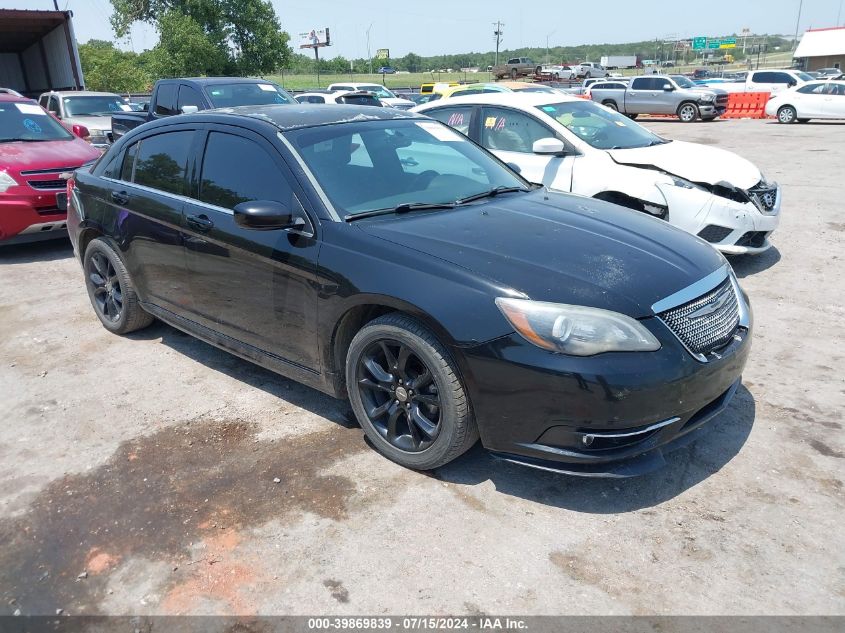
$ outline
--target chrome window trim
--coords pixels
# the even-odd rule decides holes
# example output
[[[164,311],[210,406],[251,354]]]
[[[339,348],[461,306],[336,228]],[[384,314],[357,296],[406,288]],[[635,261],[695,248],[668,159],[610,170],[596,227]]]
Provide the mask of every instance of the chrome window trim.
[[[162,196],[167,197],[185,202],[198,202],[196,199],[178,194],[175,194],[136,183],[132,182],[115,179],[104,176],[99,176],[103,180],[117,184],[124,185]]]
[[[696,282],[665,298],[657,302],[650,307],[655,315],[679,306],[695,299],[712,290],[723,283],[728,276],[729,264],[725,263],[720,268]]]

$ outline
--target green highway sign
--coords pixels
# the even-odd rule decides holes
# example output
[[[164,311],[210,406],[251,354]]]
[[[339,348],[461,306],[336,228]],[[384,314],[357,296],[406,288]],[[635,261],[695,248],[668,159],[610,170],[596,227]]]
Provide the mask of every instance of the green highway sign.
[[[710,49],[719,49],[720,47],[720,40],[716,39],[718,40],[709,40],[707,43],[707,48]]]
[[[695,37],[693,40],[693,44],[692,48],[695,50],[700,50],[706,48],[707,38],[705,37]]]
[[[727,38],[720,41],[720,46],[718,47],[724,49],[729,48],[736,48],[736,38]]]

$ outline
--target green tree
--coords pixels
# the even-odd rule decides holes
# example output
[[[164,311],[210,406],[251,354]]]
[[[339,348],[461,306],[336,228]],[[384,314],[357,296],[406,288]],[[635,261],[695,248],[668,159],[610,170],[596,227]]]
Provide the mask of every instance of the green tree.
[[[135,53],[120,51],[110,42],[99,40],[92,40],[78,46],[79,54],[86,86],[89,90],[125,92],[138,92],[146,90],[151,82],[148,73],[140,66],[138,57]]]
[[[289,35],[283,31],[272,5],[268,0],[111,0],[114,10],[111,23],[117,36],[122,38],[136,20],[155,25],[164,39],[165,32],[188,34],[191,38],[190,48],[203,54],[200,64],[216,69],[216,73],[237,74],[269,74],[290,63]],[[207,47],[200,45],[196,40],[199,33],[219,54],[211,57]],[[162,47],[161,51],[185,48],[172,39]],[[166,65],[166,60],[159,55],[154,65]],[[177,22],[175,15],[181,16],[182,20]],[[227,60],[226,64],[221,63],[223,58]]]
[[[422,58],[414,53],[410,52],[400,60],[400,65],[402,69],[407,70],[413,73],[418,72],[422,69]]]
[[[201,27],[193,18],[175,11],[169,11],[159,18],[158,24],[160,40],[149,56],[149,66],[153,76],[164,77],[206,75],[216,75],[225,74],[230,68],[230,59],[206,36]]]

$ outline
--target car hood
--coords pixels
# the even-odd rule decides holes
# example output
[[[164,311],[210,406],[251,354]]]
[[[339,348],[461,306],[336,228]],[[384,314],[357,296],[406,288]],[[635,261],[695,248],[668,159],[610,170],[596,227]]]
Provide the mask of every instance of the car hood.
[[[614,161],[620,164],[656,169],[683,178],[692,182],[714,185],[720,182],[727,182],[741,189],[746,190],[759,183],[762,178],[761,171],[749,161],[729,151],[704,145],[680,141],[673,141],[664,144],[647,147],[619,150],[607,150]]]
[[[71,140],[63,140],[39,142],[13,142],[0,144],[0,170],[6,170],[16,173],[21,171],[75,168],[100,157],[101,153],[87,142],[75,137]]]
[[[62,121],[66,124],[71,126],[77,124],[85,126],[92,132],[96,130],[101,130],[107,132],[111,130],[111,116],[74,116],[72,117],[67,117]]]
[[[660,220],[611,204],[579,196],[537,190],[529,194],[507,194],[501,198],[449,210],[377,217],[355,221],[356,225],[371,235],[452,263],[537,300],[596,307],[620,312],[639,319],[652,315],[651,305],[694,283],[724,265],[724,258],[708,244]]]

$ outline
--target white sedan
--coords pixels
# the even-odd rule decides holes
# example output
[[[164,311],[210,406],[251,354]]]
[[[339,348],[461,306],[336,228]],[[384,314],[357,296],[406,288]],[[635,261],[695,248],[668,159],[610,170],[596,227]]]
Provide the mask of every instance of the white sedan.
[[[766,103],[766,115],[777,117],[778,122],[783,123],[805,122],[811,119],[845,119],[845,81],[811,81],[784,91],[778,92]]]
[[[782,191],[776,183],[768,182],[755,165],[728,151],[699,144],[663,139],[626,117],[593,102],[557,94],[529,93],[493,93],[461,97],[422,105],[413,109],[455,128],[518,169],[523,177],[552,189],[606,200],[658,217],[709,242],[725,254],[759,253],[772,246],[768,238],[778,225]]]

